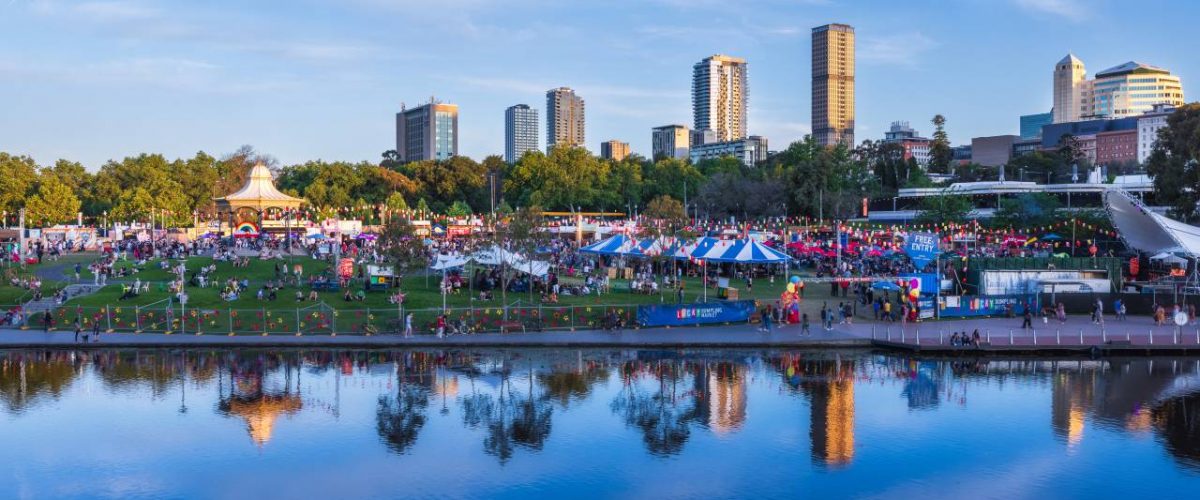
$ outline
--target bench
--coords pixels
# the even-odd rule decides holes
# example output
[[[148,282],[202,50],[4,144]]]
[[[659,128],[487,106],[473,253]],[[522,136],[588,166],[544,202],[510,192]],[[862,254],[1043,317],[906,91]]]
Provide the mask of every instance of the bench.
[[[526,332],[525,323],[518,321],[506,321],[500,323],[500,333],[508,333],[518,328],[524,333]]]

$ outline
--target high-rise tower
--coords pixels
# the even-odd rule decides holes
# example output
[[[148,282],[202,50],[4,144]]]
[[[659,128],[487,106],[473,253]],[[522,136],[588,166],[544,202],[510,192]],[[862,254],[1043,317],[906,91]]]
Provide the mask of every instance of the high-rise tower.
[[[715,133],[717,141],[729,141],[747,137],[747,64],[744,59],[722,55],[713,55],[693,65],[693,82],[692,87],[693,97],[694,129],[698,130],[711,129]]]
[[[855,108],[855,33],[853,27],[843,24],[829,24],[812,29],[812,122],[813,134],[818,143],[825,146],[831,146],[839,143],[854,146]]]

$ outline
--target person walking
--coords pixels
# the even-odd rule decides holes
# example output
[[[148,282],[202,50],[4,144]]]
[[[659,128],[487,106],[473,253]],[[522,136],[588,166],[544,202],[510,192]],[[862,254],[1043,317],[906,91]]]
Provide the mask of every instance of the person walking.
[[[1020,328],[1025,329],[1032,329],[1032,321],[1033,317],[1031,309],[1032,308],[1026,307],[1024,311],[1022,327]]]
[[[444,338],[444,336],[446,325],[446,317],[444,313],[438,316],[436,324],[436,334],[437,338]]]
[[[413,328],[412,323],[413,317],[413,313],[409,312],[405,317],[405,321],[403,335],[404,338],[411,338],[413,334]]]
[[[96,320],[96,318],[93,318],[92,331],[93,338],[93,342],[100,343],[100,337],[101,331],[99,321]]]
[[[82,330],[81,323],[77,320],[75,323],[74,334],[74,339],[75,343],[79,343],[81,338]]]
[[[760,330],[766,333],[772,333],[773,313],[772,308],[769,304],[764,310],[763,314],[761,315],[762,319],[761,318],[762,327]]]
[[[44,329],[45,333],[49,333],[51,331],[53,322],[53,317],[50,311],[48,309],[44,312],[43,317]]]

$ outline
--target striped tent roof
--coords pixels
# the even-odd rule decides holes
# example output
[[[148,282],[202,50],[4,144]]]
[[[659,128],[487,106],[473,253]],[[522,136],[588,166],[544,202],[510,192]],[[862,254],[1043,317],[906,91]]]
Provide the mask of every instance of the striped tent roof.
[[[729,240],[718,242],[703,253],[693,253],[694,258],[715,262],[750,263],[757,264],[782,263],[791,259],[787,255],[769,247],[758,241],[751,239],[743,239],[741,240]]]
[[[581,247],[579,251],[583,253],[592,253],[602,255],[606,255],[617,256],[625,254],[627,247],[631,245],[632,241],[629,237],[623,234],[617,234],[593,244]]]

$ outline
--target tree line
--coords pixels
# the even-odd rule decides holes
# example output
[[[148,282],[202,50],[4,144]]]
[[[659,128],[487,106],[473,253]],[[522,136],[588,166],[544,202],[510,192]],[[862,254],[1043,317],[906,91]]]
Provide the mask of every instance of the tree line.
[[[320,214],[359,217],[376,223],[382,207],[456,216],[534,206],[550,211],[611,211],[643,213],[665,209],[686,212],[687,217],[742,220],[785,215],[841,219],[861,216],[862,200],[892,197],[901,188],[934,186],[930,174],[949,176],[951,183],[998,179],[998,168],[954,162],[943,116],[932,119],[935,129],[928,165],[919,165],[899,144],[868,140],[855,147],[823,147],[809,135],[751,167],[732,157],[693,162],[675,159],[649,160],[636,154],[617,161],[598,158],[583,148],[563,147],[546,152],[531,151],[513,165],[494,155],[478,161],[463,155],[440,161],[400,162],[395,151],[384,152],[379,162],[310,161],[286,166],[248,146],[219,157],[200,151],[190,158],[169,160],[161,154],[140,154],[106,162],[93,173],[77,162],[59,159],[52,165],[39,165],[32,158],[0,152],[0,204],[11,224],[18,210],[25,208],[30,226],[70,222],[81,212],[89,220],[129,221],[156,218],[175,225],[188,225],[194,215],[212,215],[213,199],[233,192],[243,184],[249,168],[259,161],[272,168],[280,191],[307,199],[309,209]],[[1199,216],[1200,170],[1194,160],[1200,151],[1200,105],[1180,107],[1161,134],[1147,168],[1155,178],[1159,199],[1185,218]],[[1008,179],[1068,183],[1074,166],[1087,171],[1081,150],[1069,137],[1055,151],[1035,151],[1013,159],[1003,168]],[[930,199],[926,211],[943,220],[962,215],[971,208],[970,200]],[[1022,200],[1004,213],[1016,222],[1023,216],[1055,211],[1045,197]],[[1141,170],[1137,165],[1109,167],[1109,176]]]

